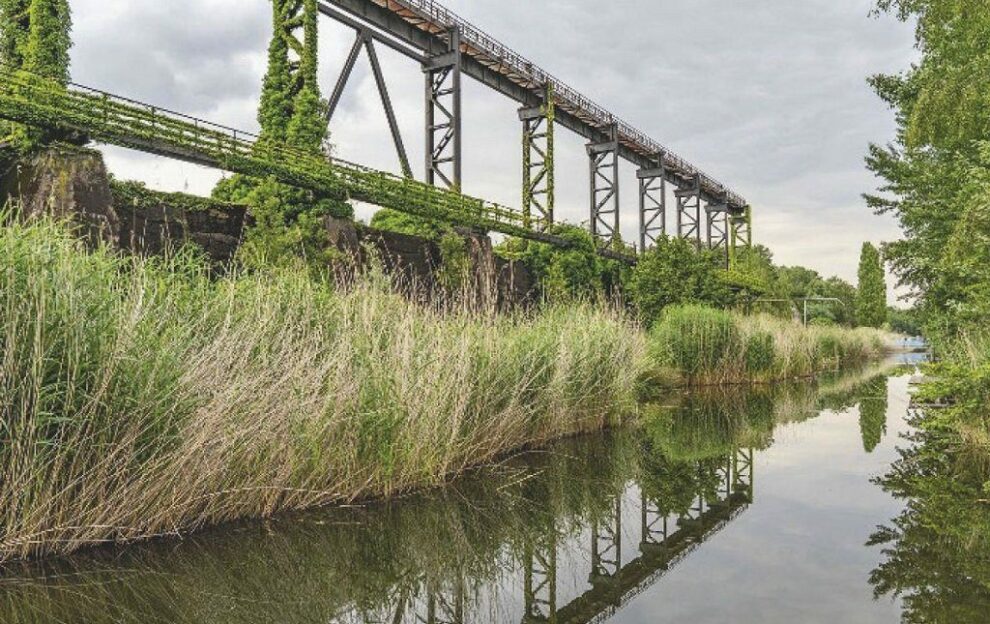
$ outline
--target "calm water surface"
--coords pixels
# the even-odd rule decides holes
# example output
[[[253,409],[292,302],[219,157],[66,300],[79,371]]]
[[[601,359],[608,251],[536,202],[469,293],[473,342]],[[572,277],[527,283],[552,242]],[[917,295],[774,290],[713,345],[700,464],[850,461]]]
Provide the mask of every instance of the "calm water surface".
[[[180,542],[165,542],[8,569],[0,577],[0,622],[377,623],[541,622],[888,623],[914,619],[904,600],[881,587],[879,568],[889,559],[873,536],[901,514],[905,506],[872,481],[890,470],[907,431],[910,367],[880,375],[878,369],[810,384],[674,397],[668,405],[649,406],[642,427],[564,442],[465,477],[443,491],[408,498],[388,505],[322,511],[212,530]],[[978,623],[985,594],[974,592],[968,611]]]

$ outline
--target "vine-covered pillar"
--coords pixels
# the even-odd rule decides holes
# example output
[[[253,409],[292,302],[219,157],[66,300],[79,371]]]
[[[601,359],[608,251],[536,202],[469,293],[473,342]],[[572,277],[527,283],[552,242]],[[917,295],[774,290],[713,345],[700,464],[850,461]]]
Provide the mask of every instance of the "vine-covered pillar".
[[[460,31],[454,26],[447,33],[447,49],[440,54],[431,56],[424,64],[423,69],[426,79],[426,181],[433,186],[439,181],[452,190],[460,191],[462,183],[462,125],[461,52]]]
[[[738,260],[739,249],[749,249],[752,245],[752,211],[751,206],[746,205],[742,210],[731,212],[728,217],[730,233],[729,252],[729,269],[734,268]]]
[[[263,86],[259,116],[263,139],[289,143],[299,149],[319,150],[326,137],[326,129],[318,82],[318,0],[273,0],[273,34],[269,49],[268,67]]]
[[[730,229],[728,221],[729,207],[727,198],[724,196],[717,200],[708,202],[705,208],[706,224],[706,239],[708,248],[722,255],[724,265],[727,269],[731,263],[730,244]]]
[[[534,227],[540,231],[545,231],[554,221],[555,185],[554,148],[555,105],[552,85],[548,85],[545,90],[543,102],[536,106],[520,108],[519,113],[520,119],[523,123],[523,200],[524,224],[527,228]],[[536,212],[536,224],[532,222]]]

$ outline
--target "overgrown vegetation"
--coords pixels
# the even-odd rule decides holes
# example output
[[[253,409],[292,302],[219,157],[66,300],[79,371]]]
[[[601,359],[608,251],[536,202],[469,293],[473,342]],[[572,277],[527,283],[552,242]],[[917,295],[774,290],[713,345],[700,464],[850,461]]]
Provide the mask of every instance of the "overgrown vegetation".
[[[990,459],[990,394],[986,392],[990,352],[986,319],[990,317],[990,14],[983,0],[879,0],[877,9],[917,23],[916,39],[921,61],[900,75],[877,75],[870,80],[877,93],[894,111],[899,129],[892,145],[871,147],[867,165],[883,182],[879,194],[866,196],[869,204],[875,211],[897,217],[905,238],[884,246],[884,254],[904,287],[910,288],[927,336],[943,361],[934,367],[934,377],[942,380],[930,392],[956,402],[957,408],[931,415],[933,427],[951,427],[976,455]]]
[[[805,327],[795,322],[764,315],[743,315],[695,305],[668,307],[649,333],[650,379],[702,385],[748,382],[803,377],[876,358],[884,352],[887,336],[882,332],[865,328],[854,330],[824,326]],[[662,370],[669,369],[674,375]]]
[[[285,145],[312,155],[329,154],[326,122],[323,113],[327,104],[321,99],[318,80],[318,13],[316,0],[272,0],[274,33],[268,51],[268,68],[264,79],[258,118],[262,132],[256,148],[263,151],[268,144]],[[272,178],[261,179],[237,175],[219,182],[213,194],[216,199],[250,206],[256,223],[248,232],[240,259],[248,267],[262,267],[303,257],[318,271],[324,269],[334,258],[329,247],[324,220],[327,216],[353,218],[353,210],[343,196],[327,196],[283,184]]]
[[[570,245],[564,248],[522,239],[509,239],[496,248],[496,253],[507,259],[523,262],[538,281],[544,299],[548,301],[596,300],[606,297],[621,297],[624,282],[630,270],[621,262],[604,258],[598,254],[596,241],[590,232],[580,227],[564,224],[557,224],[551,227],[550,232],[568,241]]]
[[[619,421],[632,407],[636,362],[641,359],[642,335],[618,315],[590,305],[549,306],[532,316],[495,315],[476,311],[435,313],[393,293],[382,278],[368,278],[338,290],[298,269],[274,268],[210,281],[206,268],[184,254],[169,260],[122,259],[107,251],[88,253],[68,233],[48,222],[0,227],[0,303],[4,348],[0,377],[3,424],[0,435],[0,558],[69,552],[96,541],[132,539],[324,503],[389,494],[437,482],[469,465],[486,462],[508,450]]]

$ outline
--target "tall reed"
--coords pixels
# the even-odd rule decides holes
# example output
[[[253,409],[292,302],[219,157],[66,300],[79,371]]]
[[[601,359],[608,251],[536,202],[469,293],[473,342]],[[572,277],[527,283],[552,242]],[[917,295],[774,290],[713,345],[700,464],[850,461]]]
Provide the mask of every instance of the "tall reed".
[[[200,263],[184,254],[170,260],[122,259],[104,250],[89,253],[55,223],[38,222],[0,227],[0,317],[4,346],[0,369],[0,560],[66,553],[94,543],[132,540],[184,531],[228,520],[388,494],[426,485],[520,447],[618,422],[631,408],[643,335],[617,313],[591,305],[545,308],[536,313],[498,316],[475,310],[434,312],[395,294],[383,278],[371,276],[337,289],[313,280],[306,272],[287,269],[210,279]]]
[[[885,332],[863,328],[852,330],[839,327],[804,326],[798,323],[765,315],[748,316],[694,305],[670,307],[650,332],[648,349],[651,367],[669,369],[678,375],[675,382],[703,385],[726,383],[762,382],[787,378],[806,377],[845,365],[867,361],[882,356],[889,338]],[[670,379],[671,375],[654,370],[650,375],[654,379]]]

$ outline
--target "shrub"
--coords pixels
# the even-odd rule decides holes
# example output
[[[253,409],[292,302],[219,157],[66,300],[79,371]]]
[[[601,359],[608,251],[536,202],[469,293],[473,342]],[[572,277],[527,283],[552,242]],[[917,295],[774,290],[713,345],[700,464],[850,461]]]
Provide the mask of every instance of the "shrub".
[[[685,238],[661,238],[655,247],[641,256],[628,281],[629,298],[635,307],[642,322],[649,327],[657,322],[666,308],[673,305],[698,304],[721,307],[729,302],[731,295],[720,275],[721,271],[716,255],[706,251],[700,252]]]

